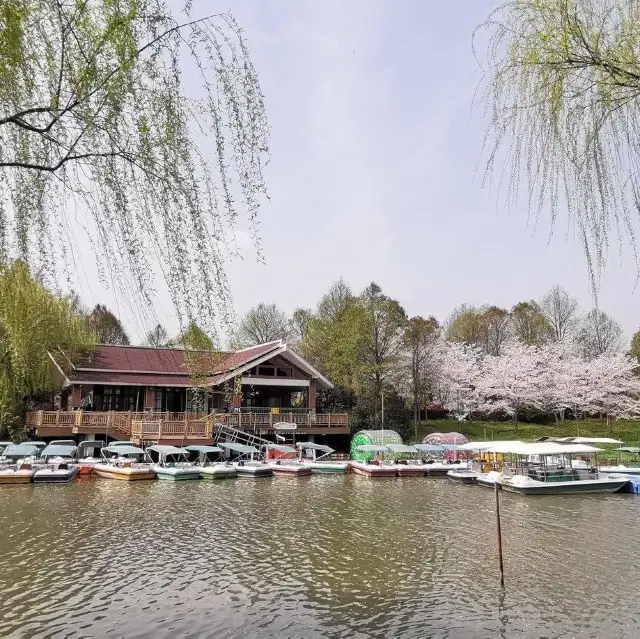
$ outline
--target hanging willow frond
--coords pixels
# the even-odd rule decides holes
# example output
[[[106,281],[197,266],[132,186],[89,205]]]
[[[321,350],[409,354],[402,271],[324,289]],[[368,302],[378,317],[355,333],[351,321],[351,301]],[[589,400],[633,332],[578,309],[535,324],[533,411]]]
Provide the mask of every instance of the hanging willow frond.
[[[234,227],[243,213],[259,250],[256,216],[266,194],[262,171],[268,156],[268,129],[262,92],[241,29],[228,13],[194,19],[188,1],[184,7],[185,22],[179,22],[163,0],[3,0],[0,4],[0,259],[6,261],[15,255],[30,263],[38,274],[53,272],[62,258],[73,266],[76,245],[85,236],[97,255],[103,276],[129,296],[142,295],[142,302],[151,302],[154,272],[159,267],[185,326],[190,318],[211,331],[229,309],[225,259],[234,252]],[[182,77],[187,67],[192,77]]]
[[[640,3],[636,0],[510,0],[493,12],[474,34],[474,49],[478,50],[481,39],[488,34],[486,57],[481,61],[486,70],[479,95],[486,106],[487,134],[485,140],[486,166],[484,185],[497,176],[501,193],[509,203],[514,203],[521,192],[525,192],[530,214],[536,222],[543,211],[549,211],[553,228],[559,211],[566,207],[582,241],[594,290],[605,261],[611,238],[631,245],[637,266],[636,227],[640,202],[640,58]]]

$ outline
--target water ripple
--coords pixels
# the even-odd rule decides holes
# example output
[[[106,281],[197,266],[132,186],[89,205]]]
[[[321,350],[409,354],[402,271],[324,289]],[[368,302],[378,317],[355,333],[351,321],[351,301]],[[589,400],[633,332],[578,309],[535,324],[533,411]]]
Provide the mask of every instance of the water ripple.
[[[24,637],[170,637],[424,637],[552,637],[639,636],[640,630],[635,594],[639,584],[640,550],[633,544],[640,507],[638,497],[621,495],[531,499],[503,493],[502,512],[507,590],[498,586],[494,497],[490,490],[454,484],[443,478],[372,481],[359,477],[312,477],[306,480],[129,483],[97,480],[62,486],[18,486],[0,490],[0,636]]]

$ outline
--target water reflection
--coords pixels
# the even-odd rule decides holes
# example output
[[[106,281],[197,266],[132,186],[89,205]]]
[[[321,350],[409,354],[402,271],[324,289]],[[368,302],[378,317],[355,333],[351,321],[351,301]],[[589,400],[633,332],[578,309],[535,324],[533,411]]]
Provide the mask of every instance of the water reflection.
[[[15,486],[0,490],[0,635],[22,636],[258,636],[416,636],[639,636],[635,599],[640,552],[633,544],[640,499],[624,495],[532,498],[503,494],[501,505],[504,539],[506,591],[500,590],[497,566],[493,491],[453,484],[442,478],[371,481],[362,477],[315,476],[304,479],[278,478],[263,481],[179,482],[130,483],[99,480],[63,486]]]

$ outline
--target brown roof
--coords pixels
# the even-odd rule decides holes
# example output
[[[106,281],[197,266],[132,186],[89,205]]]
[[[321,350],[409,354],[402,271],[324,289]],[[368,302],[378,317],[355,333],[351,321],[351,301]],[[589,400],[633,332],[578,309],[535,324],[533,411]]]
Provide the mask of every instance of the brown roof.
[[[209,375],[208,383],[215,383],[234,370],[242,367],[282,346],[280,341],[263,344],[236,352],[226,352],[212,353],[201,351],[186,351],[182,349],[108,345],[97,345],[93,352],[71,363],[62,351],[50,353],[52,360],[64,373],[69,382],[84,382],[100,384],[187,386],[193,386],[193,381],[190,376],[193,368],[199,369],[202,374]]]

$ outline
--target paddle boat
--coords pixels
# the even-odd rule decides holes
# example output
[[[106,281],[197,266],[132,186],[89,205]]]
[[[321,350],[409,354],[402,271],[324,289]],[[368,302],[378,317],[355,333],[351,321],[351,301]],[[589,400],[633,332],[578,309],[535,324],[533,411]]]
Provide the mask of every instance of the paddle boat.
[[[58,440],[58,442],[53,442],[43,449],[41,453],[37,469],[33,476],[33,483],[67,483],[72,481],[78,473],[78,469],[76,463],[77,446],[73,440]]]
[[[31,483],[35,471],[33,464],[39,456],[40,447],[30,444],[24,443],[22,444],[10,444],[4,449],[0,458],[0,485],[5,484],[20,484]]]
[[[253,446],[242,444],[235,442],[218,442],[219,446],[224,449],[227,454],[235,456],[232,463],[236,470],[238,478],[249,479],[259,479],[273,476],[273,469],[266,463],[260,460],[261,454],[259,450]]]
[[[298,459],[298,451],[294,447],[285,445],[275,444],[267,444],[265,447],[265,457],[275,476],[284,476],[295,477],[311,475],[311,468],[301,463]]]
[[[393,456],[395,465],[396,475],[399,477],[415,477],[417,476],[424,477],[425,473],[424,468],[417,458],[419,452],[417,448],[413,446],[404,444],[396,444],[393,443],[385,445]]]
[[[331,447],[313,442],[297,442],[296,446],[298,450],[299,460],[303,465],[308,466],[313,474],[318,473],[322,474],[331,473],[343,474],[347,472],[348,462],[331,461],[327,458],[335,451]],[[323,454],[318,456],[318,452]]]
[[[492,488],[498,483],[502,476],[503,460],[502,453],[523,444],[520,440],[501,440],[497,441],[488,441],[468,442],[457,447],[457,451],[465,451],[476,455],[466,466],[467,472],[463,469],[448,476],[466,483],[476,483],[481,486]]]
[[[154,480],[156,475],[144,450],[136,446],[121,443],[115,446],[111,445],[101,448],[102,461],[94,465],[94,473],[103,478],[131,481],[138,480]]]
[[[167,445],[154,445],[146,448],[146,451],[152,461],[155,462],[152,468],[158,479],[167,480],[179,480],[200,479],[200,473],[198,468],[192,463],[188,461],[189,455],[189,451],[183,448]]]
[[[216,446],[200,445],[191,445],[184,448],[190,454],[190,459],[198,470],[201,478],[216,480],[220,479],[237,478],[237,473],[236,469],[230,462],[223,460],[222,456],[224,452],[222,448]]]
[[[458,481],[464,484],[475,484],[480,473],[469,468],[456,468],[458,469],[449,470],[446,475],[449,478],[453,480]]]
[[[90,475],[93,471],[95,464],[100,463],[101,457],[95,455],[96,451],[100,451],[105,444],[103,441],[97,440],[86,440],[78,443],[77,458],[76,464],[78,469],[78,475],[82,477]]]
[[[11,445],[14,443],[10,441],[0,441],[0,456],[6,447]]]
[[[380,478],[397,477],[396,469],[394,464],[384,462],[384,455],[390,453],[389,447],[385,446],[373,444],[364,444],[356,446],[355,450],[369,458],[373,457],[372,461],[367,461],[353,460],[349,462],[350,469],[356,474],[365,476],[371,478]]]
[[[468,460],[452,459],[445,458],[459,449],[459,445],[443,444],[415,444],[414,446],[418,451],[421,456],[420,462],[424,468],[424,474],[430,476],[446,476],[450,470],[468,469],[469,465]]]
[[[580,443],[535,442],[494,448],[495,452],[513,455],[515,459],[515,465],[504,464],[502,475],[499,481],[503,490],[529,495],[587,493],[604,492],[608,493],[617,492],[628,483],[629,478],[622,475],[603,473],[598,472],[597,455],[601,449]]]

